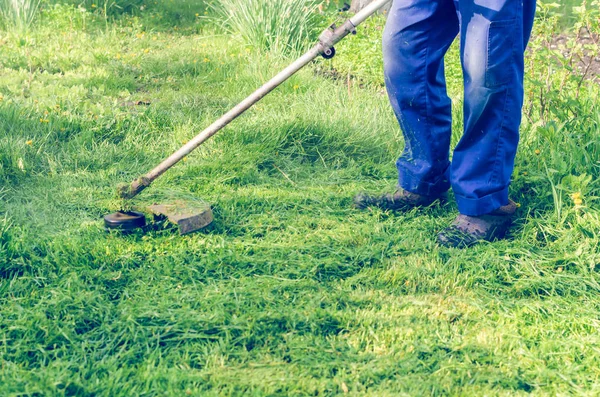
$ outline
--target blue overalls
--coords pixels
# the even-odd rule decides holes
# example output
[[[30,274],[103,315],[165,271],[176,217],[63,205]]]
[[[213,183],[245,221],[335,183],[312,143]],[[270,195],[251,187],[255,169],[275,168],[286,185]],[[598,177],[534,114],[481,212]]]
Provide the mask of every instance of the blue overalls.
[[[398,119],[405,138],[405,149],[397,164],[399,172],[399,186],[408,191],[423,195],[438,195],[452,187],[461,214],[472,216],[484,215],[508,204],[508,190],[518,144],[523,100],[524,52],[530,37],[535,13],[535,0],[394,0],[384,32],[384,58],[386,85],[392,106]],[[451,135],[451,102],[447,95],[444,71],[444,55],[460,31],[461,56],[464,78],[464,135],[455,149],[451,164],[448,158]]]

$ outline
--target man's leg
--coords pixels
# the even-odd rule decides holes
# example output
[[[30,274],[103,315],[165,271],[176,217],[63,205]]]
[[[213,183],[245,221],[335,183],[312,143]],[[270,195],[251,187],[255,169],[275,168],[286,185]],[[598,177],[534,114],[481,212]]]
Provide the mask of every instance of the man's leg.
[[[465,83],[464,121],[465,133],[455,150],[450,174],[450,178],[460,213],[469,216],[478,216],[488,214],[509,203],[508,190],[518,144],[523,100],[524,53],[531,31],[535,10],[535,0],[457,0],[461,22],[461,51]]]
[[[440,233],[439,238],[440,243],[447,246],[467,246],[482,240],[489,241],[504,237],[510,225],[517,206],[508,199],[508,190],[518,144],[523,99],[524,51],[530,36],[535,12],[535,0],[457,0],[461,23],[461,54],[465,80],[464,135],[455,150],[450,175],[460,214],[451,226]]]
[[[446,173],[449,166],[449,147],[451,135],[451,102],[446,92],[443,57],[459,31],[459,23],[454,2],[450,0],[395,0],[390,11],[383,38],[385,81],[389,97],[405,138],[405,149],[397,164],[399,175],[399,186],[406,191],[423,196],[436,197],[448,190],[450,186]]]

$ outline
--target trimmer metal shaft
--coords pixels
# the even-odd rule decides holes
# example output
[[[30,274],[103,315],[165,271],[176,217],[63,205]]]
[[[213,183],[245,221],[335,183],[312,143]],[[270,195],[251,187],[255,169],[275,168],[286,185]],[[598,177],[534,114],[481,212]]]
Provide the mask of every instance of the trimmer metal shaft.
[[[234,120],[284,82],[320,55],[330,59],[335,53],[333,46],[348,35],[357,33],[355,28],[392,0],[376,0],[352,17],[339,27],[332,26],[324,31],[319,38],[319,42],[315,46],[302,56],[239,104],[224,115],[152,170],[134,181],[129,185],[123,185],[119,187],[118,194],[121,198],[130,199],[136,196],[161,175]]]

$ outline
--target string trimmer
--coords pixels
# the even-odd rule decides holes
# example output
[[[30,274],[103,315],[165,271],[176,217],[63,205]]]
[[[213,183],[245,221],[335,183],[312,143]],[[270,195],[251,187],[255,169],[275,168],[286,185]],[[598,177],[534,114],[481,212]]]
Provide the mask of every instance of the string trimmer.
[[[350,34],[356,34],[356,28],[392,0],[376,0],[337,28],[334,24],[326,29],[319,37],[318,43],[306,53],[252,94],[191,140],[151,171],[135,180],[129,185],[125,184],[118,187],[118,196],[123,199],[132,199],[148,187],[159,177],[214,135],[307,65],[319,56],[329,60],[335,56],[335,45]],[[158,215],[163,215],[179,226],[181,234],[189,233],[200,229],[211,223],[213,219],[210,207],[189,207],[183,200],[175,203],[150,206],[149,210]],[[143,213],[122,211],[105,216],[105,224],[107,228],[128,231],[145,226],[145,219]]]

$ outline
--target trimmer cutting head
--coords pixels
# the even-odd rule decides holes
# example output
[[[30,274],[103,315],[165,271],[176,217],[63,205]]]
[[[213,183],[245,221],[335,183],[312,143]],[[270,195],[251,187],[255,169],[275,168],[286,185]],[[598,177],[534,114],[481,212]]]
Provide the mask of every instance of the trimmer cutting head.
[[[138,212],[132,211],[128,211],[124,212],[118,212],[104,216],[104,220],[106,231],[112,230],[116,230],[127,233],[135,231],[136,229],[140,229],[146,226],[146,219],[144,214]]]
[[[155,220],[165,219],[178,226],[181,235],[188,234],[199,230],[209,225],[213,222],[213,214],[210,206],[186,203],[182,201],[177,201],[170,204],[155,204],[148,207],[147,210],[155,215]],[[139,229],[146,227],[146,218],[143,213],[132,211],[122,211],[104,216],[105,230],[117,230],[127,234]]]

